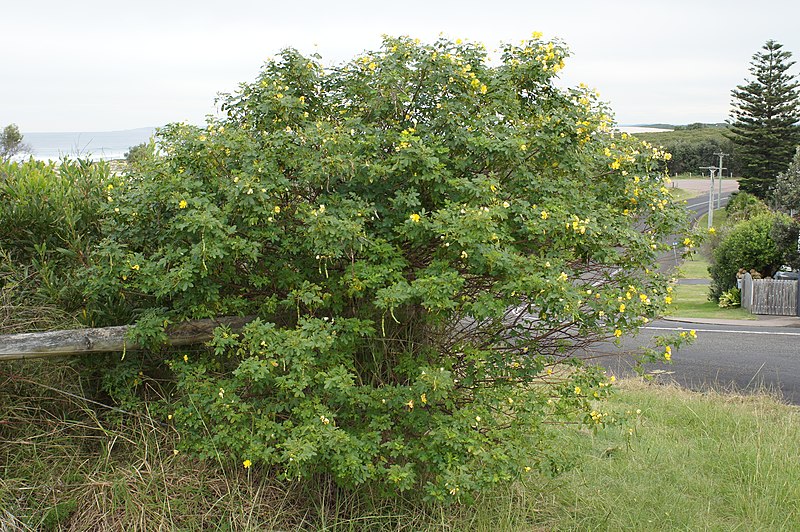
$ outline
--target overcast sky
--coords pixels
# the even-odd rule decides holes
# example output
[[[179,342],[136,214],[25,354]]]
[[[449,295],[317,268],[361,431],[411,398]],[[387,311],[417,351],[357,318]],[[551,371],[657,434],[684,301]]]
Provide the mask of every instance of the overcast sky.
[[[800,3],[796,0],[673,0],[651,1],[576,0],[522,1],[500,0],[408,0],[389,2],[341,1],[145,0],[119,2],[115,0],[4,0],[0,14],[0,127],[15,122],[23,132],[120,130],[183,121],[200,124],[214,109],[215,94],[234,90],[239,82],[253,80],[266,59],[287,46],[322,55],[324,63],[334,64],[379,47],[382,34],[410,36],[432,41],[440,35],[482,42],[492,49],[502,42],[516,42],[536,31],[565,40],[572,53],[561,76],[563,85],[589,84],[611,105],[619,124],[721,122],[728,117],[731,89],[745,80],[752,55],[770,38],[800,58]]]

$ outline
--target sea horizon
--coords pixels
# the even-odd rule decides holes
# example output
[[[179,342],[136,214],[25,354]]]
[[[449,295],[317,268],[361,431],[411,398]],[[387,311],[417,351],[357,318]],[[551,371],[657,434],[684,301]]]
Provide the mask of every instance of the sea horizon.
[[[110,131],[80,132],[23,132],[23,142],[31,149],[22,158],[32,157],[37,160],[59,160],[65,157],[76,158],[84,158],[92,160],[109,160],[122,159],[131,147],[148,142],[155,133],[156,127],[143,127],[131,129]]]

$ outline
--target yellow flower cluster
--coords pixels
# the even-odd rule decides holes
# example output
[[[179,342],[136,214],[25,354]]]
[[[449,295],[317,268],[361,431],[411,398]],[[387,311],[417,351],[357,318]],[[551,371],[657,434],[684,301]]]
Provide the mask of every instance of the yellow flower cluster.
[[[602,423],[603,419],[603,418],[607,416],[607,413],[601,413],[594,410],[590,412],[590,415],[591,419],[597,424],[598,424]]]

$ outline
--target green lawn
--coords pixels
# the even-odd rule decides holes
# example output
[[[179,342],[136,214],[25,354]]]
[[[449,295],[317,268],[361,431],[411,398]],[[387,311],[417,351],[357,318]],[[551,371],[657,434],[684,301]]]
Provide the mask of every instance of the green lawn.
[[[684,261],[679,268],[681,278],[692,279],[709,279],[709,274],[708,270],[709,262],[704,257],[699,254],[695,254],[694,256]]]
[[[698,192],[690,191],[685,189],[679,188],[670,188],[670,192],[675,201],[679,202],[688,200],[697,196],[698,196]]]
[[[756,316],[741,308],[720,308],[716,302],[707,299],[709,289],[708,285],[691,285],[679,284],[674,287],[673,304],[668,307],[667,312],[668,316],[691,318],[756,320]],[[701,251],[683,262],[678,271],[680,279],[704,279],[711,281],[708,269],[710,263]],[[726,223],[727,215],[725,209],[715,210],[714,219],[714,228],[720,228]],[[698,222],[698,226],[704,229],[707,225],[707,217],[703,216]]]
[[[756,316],[741,308],[720,308],[716,302],[708,300],[709,285],[676,285],[673,294],[673,304],[668,307],[667,312],[668,316],[691,318],[756,320]]]

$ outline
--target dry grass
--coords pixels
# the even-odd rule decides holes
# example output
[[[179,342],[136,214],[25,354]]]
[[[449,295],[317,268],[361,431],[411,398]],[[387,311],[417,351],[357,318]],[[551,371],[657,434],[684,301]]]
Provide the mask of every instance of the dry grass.
[[[0,530],[228,530],[232,531],[295,530],[493,531],[639,529],[794,530],[800,523],[796,501],[800,499],[800,447],[800,410],[765,396],[689,392],[676,387],[626,381],[608,407],[628,411],[640,409],[629,437],[627,427],[610,428],[597,433],[554,427],[557,449],[575,456],[574,468],[555,479],[533,476],[481,495],[474,506],[441,506],[422,503],[414,492],[398,498],[382,498],[367,487],[357,492],[343,490],[321,477],[299,482],[277,482],[271,472],[255,467],[245,470],[231,460],[201,461],[174,452],[179,436],[160,420],[161,414],[145,411],[139,415],[103,408],[80,397],[85,394],[71,366],[53,361],[0,363]]]

